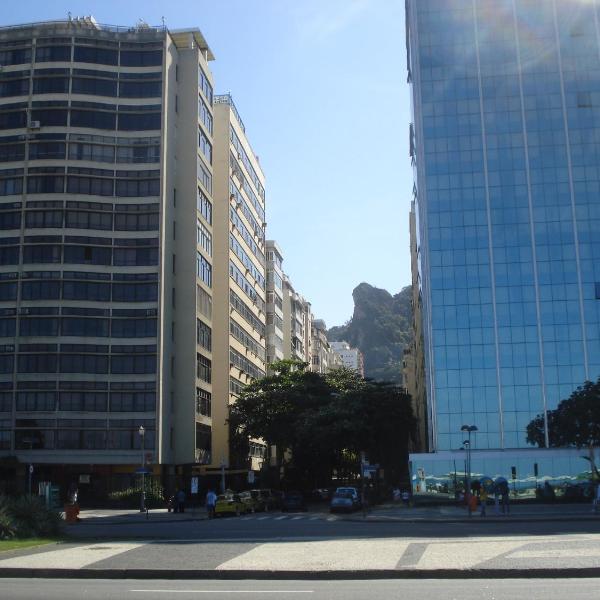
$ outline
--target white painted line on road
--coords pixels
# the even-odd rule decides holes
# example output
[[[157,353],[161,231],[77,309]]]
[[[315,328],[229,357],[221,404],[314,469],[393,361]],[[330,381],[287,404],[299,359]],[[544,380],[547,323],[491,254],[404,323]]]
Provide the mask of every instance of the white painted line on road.
[[[303,516],[295,516],[294,518],[293,516],[291,520],[298,520],[306,518]]]
[[[317,516],[313,516],[315,517],[312,517],[308,520],[315,521],[313,520],[318,520],[321,518]]]
[[[141,589],[128,590],[134,593],[195,593],[199,594],[203,593],[216,594],[220,593],[223,594],[232,594],[236,593],[245,594],[296,594],[307,593],[309,594],[314,593],[314,590],[163,590]]]
[[[259,517],[255,520],[262,520],[269,519],[272,517],[266,516],[261,516],[263,517]]]
[[[337,518],[333,516],[327,517],[326,521],[333,521],[337,520]]]
[[[276,517],[275,520],[281,520],[289,518],[286,516],[279,516],[281,517]]]

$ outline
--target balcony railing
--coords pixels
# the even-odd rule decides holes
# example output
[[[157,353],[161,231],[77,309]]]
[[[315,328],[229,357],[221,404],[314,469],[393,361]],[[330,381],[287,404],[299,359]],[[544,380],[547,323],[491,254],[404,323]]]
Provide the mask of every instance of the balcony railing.
[[[245,134],[245,127],[243,123],[235,105],[232,97],[230,93],[226,93],[228,94],[216,95],[214,97],[214,103],[226,104],[230,106],[242,130]]]

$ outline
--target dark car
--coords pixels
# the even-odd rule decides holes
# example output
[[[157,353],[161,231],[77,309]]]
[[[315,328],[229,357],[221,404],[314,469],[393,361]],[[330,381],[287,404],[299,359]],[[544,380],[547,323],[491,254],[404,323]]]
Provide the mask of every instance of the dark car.
[[[286,492],[283,496],[281,504],[281,510],[285,512],[289,511],[293,512],[300,511],[306,511],[307,509],[305,501],[303,495],[299,492]]]

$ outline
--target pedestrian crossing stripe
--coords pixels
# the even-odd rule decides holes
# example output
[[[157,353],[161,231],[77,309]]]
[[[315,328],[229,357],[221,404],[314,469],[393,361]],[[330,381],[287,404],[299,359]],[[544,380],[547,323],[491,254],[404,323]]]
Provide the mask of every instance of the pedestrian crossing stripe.
[[[255,514],[241,516],[241,520],[256,520],[260,521],[269,520],[275,520],[279,521],[284,520],[308,520],[312,521],[321,520],[334,521],[339,519],[335,516],[324,513],[320,514],[314,514],[296,515],[292,514],[288,515],[279,515],[275,513],[275,514],[259,516]]]

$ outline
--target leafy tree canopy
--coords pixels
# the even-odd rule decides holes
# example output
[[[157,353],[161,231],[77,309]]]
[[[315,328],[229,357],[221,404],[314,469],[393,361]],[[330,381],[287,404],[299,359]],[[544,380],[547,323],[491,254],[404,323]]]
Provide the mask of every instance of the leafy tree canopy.
[[[573,447],[580,448],[600,445],[600,378],[595,383],[588,381],[574,391],[569,398],[561,401],[556,409],[547,411],[549,446],[558,447]],[[545,446],[545,426],[543,414],[539,414],[527,425],[527,442],[533,445]]]
[[[415,425],[409,396],[390,383],[365,380],[352,371],[344,369],[335,370],[325,375],[307,371],[305,362],[281,361],[270,366],[274,374],[253,382],[246,387],[230,411],[230,422],[241,436],[264,439],[268,446],[275,445],[281,458],[284,450],[290,450],[291,462],[288,466],[293,467],[305,483],[328,485],[334,469],[357,473],[360,452],[364,450],[372,463],[379,462],[386,471],[386,479],[398,478],[405,475],[408,442]]]

